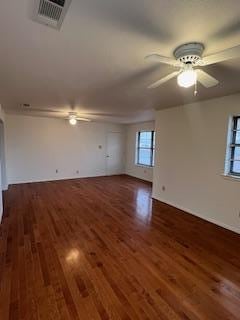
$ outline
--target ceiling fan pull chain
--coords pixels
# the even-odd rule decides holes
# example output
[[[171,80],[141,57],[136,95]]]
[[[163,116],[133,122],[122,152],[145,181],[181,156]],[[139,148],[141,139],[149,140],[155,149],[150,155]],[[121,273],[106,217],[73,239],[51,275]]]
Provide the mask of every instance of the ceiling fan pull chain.
[[[197,80],[195,81],[194,92],[194,96],[197,96],[198,93],[197,88]]]

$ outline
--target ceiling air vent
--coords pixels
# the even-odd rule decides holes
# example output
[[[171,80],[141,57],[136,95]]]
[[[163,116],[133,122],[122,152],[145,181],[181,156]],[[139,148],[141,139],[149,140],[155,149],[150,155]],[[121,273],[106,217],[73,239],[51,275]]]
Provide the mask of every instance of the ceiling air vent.
[[[64,18],[71,2],[71,0],[35,0],[33,20],[57,29],[60,29],[61,26]]]

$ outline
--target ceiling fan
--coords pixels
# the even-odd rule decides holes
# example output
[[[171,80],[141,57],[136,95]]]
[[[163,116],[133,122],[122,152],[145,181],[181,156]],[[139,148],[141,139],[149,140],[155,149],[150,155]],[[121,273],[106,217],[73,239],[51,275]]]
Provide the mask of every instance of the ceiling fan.
[[[69,112],[68,115],[67,119],[68,119],[70,124],[72,125],[76,125],[77,123],[77,121],[83,121],[90,122],[91,120],[87,118],[85,118],[78,116],[77,112]]]
[[[122,119],[126,118],[129,114],[125,113],[118,113],[98,112],[91,112],[87,111],[87,113],[79,113],[74,110],[76,110],[75,106],[70,104],[70,111],[63,110],[63,111],[55,109],[43,108],[34,107],[32,106],[28,103],[23,103],[19,105],[21,109],[25,112],[33,112],[45,114],[51,113],[54,115],[51,117],[62,118],[68,120],[70,124],[74,125],[79,121],[83,121],[87,122],[94,121],[109,121],[113,122],[113,121],[116,117],[118,118],[122,118]]]
[[[55,113],[59,114],[59,117],[63,117],[64,119],[68,120],[71,125],[76,125],[77,123],[77,121],[82,121],[89,122],[92,120],[84,117],[81,117],[78,113],[74,111],[66,112],[57,110],[47,109],[35,108],[31,107],[31,105],[27,103],[25,103],[20,106],[25,110],[29,111],[33,111],[47,113]]]
[[[173,78],[177,77],[177,82],[179,86],[187,88],[195,85],[195,89],[194,94],[197,95],[197,91],[196,86],[199,81],[204,87],[209,88],[217,85],[219,81],[209,74],[201,69],[196,67],[202,67],[213,64],[240,57],[240,45],[232,48],[227,49],[211,55],[203,57],[202,56],[204,49],[204,45],[200,43],[188,43],[180,46],[175,49],[173,53],[175,59],[159,55],[160,54],[154,53],[146,56],[145,59],[149,61],[162,63],[170,65],[179,69],[171,73],[159,80],[148,86],[149,89],[156,88]]]

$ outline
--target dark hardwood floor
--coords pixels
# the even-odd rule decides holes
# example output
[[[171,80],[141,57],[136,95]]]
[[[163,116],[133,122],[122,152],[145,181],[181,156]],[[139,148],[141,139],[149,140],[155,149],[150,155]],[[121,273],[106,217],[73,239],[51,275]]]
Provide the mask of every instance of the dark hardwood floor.
[[[204,319],[209,320],[240,319],[240,236],[185,213],[167,205],[151,200],[151,185],[142,181],[125,176],[116,176],[51,182],[27,184],[11,186],[4,196],[5,208],[3,222],[0,228],[0,320],[37,319],[35,320],[110,319],[172,319]]]

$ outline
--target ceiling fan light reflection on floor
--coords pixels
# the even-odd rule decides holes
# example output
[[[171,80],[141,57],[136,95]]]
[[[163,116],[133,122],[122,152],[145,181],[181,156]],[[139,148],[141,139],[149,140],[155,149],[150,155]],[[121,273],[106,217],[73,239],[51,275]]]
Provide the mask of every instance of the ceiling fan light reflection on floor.
[[[240,57],[240,45],[235,47],[224,50],[215,54],[203,57],[202,56],[204,49],[204,45],[200,43],[187,43],[176,48],[173,53],[175,59],[159,55],[160,54],[154,53],[146,56],[145,59],[149,61],[167,64],[180,70],[171,73],[159,80],[148,86],[149,90],[150,89],[156,88],[173,78],[177,77],[177,82],[180,87],[188,88],[195,85],[195,89],[194,94],[197,94],[196,88],[197,82],[200,82],[205,88],[209,88],[218,85],[219,81],[201,69],[195,67],[202,67]]]

